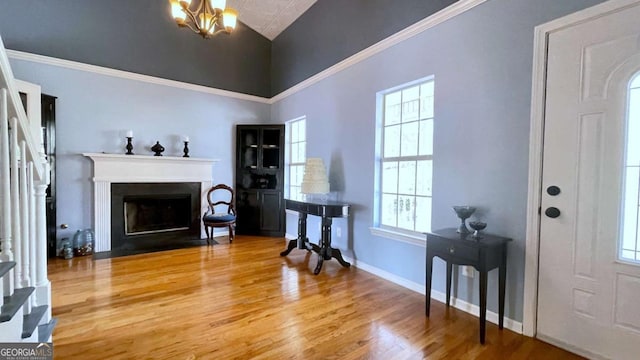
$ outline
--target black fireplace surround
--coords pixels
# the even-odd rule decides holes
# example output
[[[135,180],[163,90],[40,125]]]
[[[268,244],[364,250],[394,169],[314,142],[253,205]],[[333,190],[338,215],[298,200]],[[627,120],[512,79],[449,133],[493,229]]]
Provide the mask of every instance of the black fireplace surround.
[[[201,192],[200,183],[111,183],[111,252],[113,256],[162,250],[202,244],[206,241],[200,239],[200,197]]]

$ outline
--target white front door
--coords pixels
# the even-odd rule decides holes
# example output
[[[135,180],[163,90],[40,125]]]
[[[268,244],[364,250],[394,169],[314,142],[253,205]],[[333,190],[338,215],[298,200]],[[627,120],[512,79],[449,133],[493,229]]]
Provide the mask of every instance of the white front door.
[[[627,128],[628,97],[631,81],[640,70],[640,2],[620,1],[622,7],[593,19],[549,33],[546,92],[538,290],[538,338],[593,358],[640,359],[640,266],[620,258],[620,239],[621,235]],[[630,134],[640,144],[640,130]]]

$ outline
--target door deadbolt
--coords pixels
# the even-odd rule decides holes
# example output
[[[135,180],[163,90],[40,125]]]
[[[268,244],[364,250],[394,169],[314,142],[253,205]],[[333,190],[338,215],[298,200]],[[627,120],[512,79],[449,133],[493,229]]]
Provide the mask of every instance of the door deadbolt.
[[[559,187],[554,185],[555,186],[549,186],[547,189],[547,193],[552,196],[556,196],[556,195],[560,194],[561,191]]]

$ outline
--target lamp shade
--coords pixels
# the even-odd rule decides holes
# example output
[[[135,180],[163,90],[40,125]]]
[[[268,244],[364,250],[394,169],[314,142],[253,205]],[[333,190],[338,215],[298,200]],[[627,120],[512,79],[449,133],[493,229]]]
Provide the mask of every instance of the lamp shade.
[[[230,32],[235,29],[235,28],[237,24],[237,17],[238,13],[235,9],[231,8],[228,8],[224,10],[223,15],[223,22],[226,32]]]
[[[186,18],[186,14],[183,10],[183,9],[178,0],[171,0],[170,2],[172,15],[176,21],[176,22],[181,23],[183,23]]]
[[[329,193],[329,188],[330,188],[325,166],[323,160],[320,158],[308,158],[306,162],[301,189],[302,194],[325,194]]]
[[[214,9],[224,10],[226,6],[226,0],[211,0],[211,7]]]

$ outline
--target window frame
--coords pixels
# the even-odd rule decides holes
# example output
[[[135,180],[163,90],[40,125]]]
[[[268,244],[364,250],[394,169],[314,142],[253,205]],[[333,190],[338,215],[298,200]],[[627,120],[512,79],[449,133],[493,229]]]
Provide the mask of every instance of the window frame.
[[[305,115],[284,122],[285,124],[285,191],[284,198],[292,200],[302,200],[301,185],[302,177],[300,177],[300,184],[297,185],[293,184],[292,177],[292,167],[300,167],[304,170],[306,159],[307,137],[307,120]],[[297,141],[293,141],[292,131],[294,123],[304,123],[304,139]],[[292,162],[293,154],[293,149],[294,145],[300,145],[301,143],[304,147],[304,156],[300,161]],[[292,196],[292,189],[298,188],[297,196]]]
[[[634,206],[632,202],[632,207],[636,207],[635,224],[627,224],[626,210],[628,205],[626,196],[628,191],[628,186],[627,181],[630,168],[638,168],[640,165],[629,165],[629,144],[632,133],[629,128],[632,124],[631,114],[632,106],[632,96],[640,91],[640,72],[637,72],[631,76],[626,89],[627,93],[627,101],[625,102],[624,133],[623,135],[624,147],[622,163],[622,180],[620,208],[620,218],[618,227],[617,256],[616,261],[634,266],[640,266],[640,237],[638,233],[640,230],[640,222],[637,215],[640,211],[640,188],[635,188],[638,193]],[[633,248],[625,248],[625,243],[626,227],[629,225],[635,225],[635,239]],[[625,252],[634,252],[634,259],[625,256]],[[634,180],[637,184],[640,179],[634,178]],[[633,125],[638,126],[638,119]]]
[[[419,174],[417,170],[419,161],[431,161],[431,181],[433,185],[433,170],[434,158],[433,143],[434,137],[432,125],[431,138],[431,155],[420,155],[420,140],[418,136],[418,151],[416,155],[408,155],[402,156],[402,147],[400,143],[398,156],[384,158],[385,140],[385,118],[386,114],[385,97],[390,94],[399,92],[401,97],[400,102],[402,110],[402,91],[418,86],[418,87],[432,83],[434,88],[432,104],[433,113],[431,117],[422,119],[419,113],[417,119],[409,121],[419,123],[424,120],[432,120],[435,125],[435,76],[431,75],[381,91],[376,94],[376,145],[375,168],[375,187],[373,221],[370,231],[374,235],[422,246],[426,246],[426,237],[423,232],[415,230],[417,218],[415,212],[415,200],[413,209],[414,223],[414,230],[382,224],[383,204],[383,194],[388,193],[383,191],[383,171],[385,162],[396,162],[398,166],[398,178],[400,174],[400,162],[405,161],[412,161],[416,163],[414,193],[407,195],[415,198],[419,197],[431,199],[430,213],[432,218],[433,200],[433,188],[429,196],[418,195],[417,182]],[[394,194],[401,197],[403,193],[398,189]],[[396,211],[396,225],[398,225],[399,212]],[[398,126],[410,122],[404,122],[400,118]],[[430,220],[426,231],[430,231]],[[417,99],[421,99],[420,94]]]

